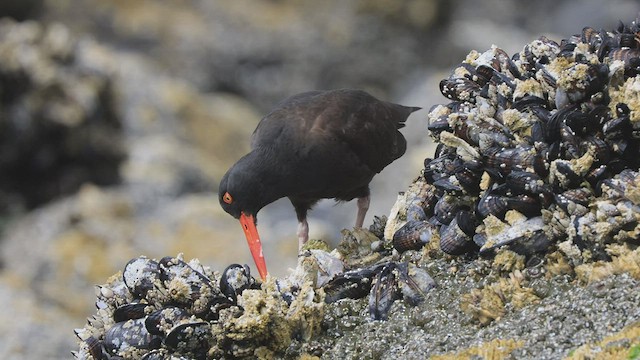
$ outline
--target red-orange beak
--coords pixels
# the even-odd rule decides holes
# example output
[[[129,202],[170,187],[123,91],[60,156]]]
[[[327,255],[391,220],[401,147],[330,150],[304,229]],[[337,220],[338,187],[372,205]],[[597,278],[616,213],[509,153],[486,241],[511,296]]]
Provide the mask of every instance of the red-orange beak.
[[[242,212],[239,220],[243,228],[243,230],[247,239],[248,245],[257,268],[262,280],[266,280],[267,270],[260,239],[255,223],[253,215],[248,215]]]

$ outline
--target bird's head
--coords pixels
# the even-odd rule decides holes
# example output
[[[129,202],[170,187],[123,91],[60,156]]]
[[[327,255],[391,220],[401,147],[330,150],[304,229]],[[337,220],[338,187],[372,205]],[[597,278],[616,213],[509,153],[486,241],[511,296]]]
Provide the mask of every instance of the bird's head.
[[[254,171],[250,171],[246,166],[241,159],[223,177],[220,183],[218,195],[221,206],[225,211],[240,221],[242,227],[248,243],[254,261],[262,279],[266,278],[267,271],[262,248],[260,237],[257,230],[257,213],[265,204],[264,199],[259,178]]]

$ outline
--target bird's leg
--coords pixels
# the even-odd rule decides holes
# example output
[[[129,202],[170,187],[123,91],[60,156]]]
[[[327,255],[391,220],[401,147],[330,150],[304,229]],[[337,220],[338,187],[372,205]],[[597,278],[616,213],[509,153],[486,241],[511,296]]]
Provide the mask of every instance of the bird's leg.
[[[366,196],[358,198],[357,201],[357,205],[358,209],[355,226],[357,228],[362,228],[366,214],[368,210],[370,202],[370,195],[366,195]]]
[[[309,237],[309,228],[308,223],[306,218],[308,210],[310,207],[309,203],[295,199],[289,199],[294,207],[298,221],[297,234],[299,242],[299,252],[304,244],[308,241]]]
[[[299,221],[297,229],[297,234],[299,242],[299,251],[301,250],[304,244],[308,241],[308,237],[309,229],[308,224],[306,218],[299,220]]]

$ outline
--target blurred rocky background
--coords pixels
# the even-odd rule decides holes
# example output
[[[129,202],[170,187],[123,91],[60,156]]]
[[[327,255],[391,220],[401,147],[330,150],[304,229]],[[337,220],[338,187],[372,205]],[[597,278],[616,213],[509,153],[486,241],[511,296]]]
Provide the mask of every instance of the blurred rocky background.
[[[375,215],[387,214],[398,191],[404,190],[418,172],[430,150],[426,134],[426,112],[433,103],[442,102],[437,83],[472,49],[484,50],[495,44],[512,54],[542,34],[558,41],[588,26],[614,28],[619,20],[632,21],[640,9],[637,1],[522,1],[366,0],[341,1],[255,0],[3,0],[0,4],[0,242],[0,359],[67,358],[76,346],[72,328],[81,326],[93,308],[93,287],[124,266],[130,258],[141,255],[157,258],[182,252],[220,270],[231,262],[252,264],[239,224],[219,208],[216,192],[218,181],[229,166],[248,150],[249,137],[260,118],[276,101],[303,90],[347,87],[364,89],[383,99],[426,108],[412,116],[404,133],[410,142],[408,153],[374,180],[372,206],[365,224]],[[295,213],[285,199],[266,207],[259,216],[269,271],[280,276],[296,263]],[[310,215],[311,236],[335,241],[355,219],[355,204],[336,205],[325,200]]]

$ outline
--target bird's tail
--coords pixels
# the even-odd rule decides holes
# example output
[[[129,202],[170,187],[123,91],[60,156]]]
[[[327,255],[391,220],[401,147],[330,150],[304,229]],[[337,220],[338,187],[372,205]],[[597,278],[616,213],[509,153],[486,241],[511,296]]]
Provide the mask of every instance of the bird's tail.
[[[400,114],[395,118],[398,120],[397,125],[397,129],[400,129],[404,127],[406,121],[411,113],[421,109],[421,107],[412,107],[395,104],[394,103],[396,109]]]

